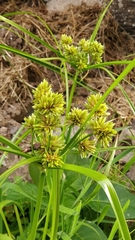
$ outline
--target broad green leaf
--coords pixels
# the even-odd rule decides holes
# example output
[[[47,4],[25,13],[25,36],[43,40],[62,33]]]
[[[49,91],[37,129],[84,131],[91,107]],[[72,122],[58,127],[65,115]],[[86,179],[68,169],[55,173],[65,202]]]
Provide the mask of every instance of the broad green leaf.
[[[131,193],[126,189],[122,186],[118,185],[114,185],[114,187],[116,191],[119,198],[119,200],[122,206],[124,206],[129,199],[130,201],[130,203],[128,208],[125,213],[126,220],[127,219],[131,219],[135,218],[135,195]],[[113,217],[115,217],[114,213],[112,209],[108,199],[105,193],[101,188],[99,192],[97,195],[94,199],[95,200],[90,201],[90,203],[89,204],[94,211],[101,212],[104,207],[108,205],[110,205],[110,207],[107,213],[106,212],[106,216]]]
[[[100,226],[99,228],[96,224],[89,222],[83,222],[81,225],[81,226],[78,230],[74,235],[73,237],[72,235],[72,240],[91,240],[89,239],[94,240],[107,240],[107,237],[106,236],[100,228]]]
[[[30,163],[29,166],[29,172],[32,179],[35,185],[36,183],[37,187],[39,182],[39,177],[42,170],[42,166],[38,163],[36,162],[32,162],[34,163]]]
[[[84,188],[84,184],[85,182],[86,176],[82,175],[82,174],[71,171],[66,171],[65,174],[66,175],[64,185],[64,190],[63,203],[66,207],[70,207],[69,208],[73,206],[78,196],[80,190]],[[70,151],[67,155],[66,162],[69,163],[76,164],[80,166],[82,165],[82,161],[83,162],[83,166],[89,167],[89,159],[81,159],[81,158],[77,151]]]
[[[31,183],[23,183],[21,182],[17,183],[5,182],[2,187],[4,195],[3,197],[3,199],[5,195],[7,200],[8,199],[9,199],[13,201],[22,202],[22,200],[26,201],[31,200],[35,202],[36,200],[37,191],[37,187],[33,184]]]
[[[72,187],[77,191],[83,188],[84,184],[84,182],[86,178],[85,176],[79,173],[74,172],[70,171],[66,172],[66,177],[65,182],[67,187],[68,186]],[[91,160],[87,159],[83,159],[81,158],[79,153],[76,151],[69,151],[71,152],[67,154],[66,163],[76,164],[77,165],[81,166],[83,165],[85,167],[89,167],[89,161]]]

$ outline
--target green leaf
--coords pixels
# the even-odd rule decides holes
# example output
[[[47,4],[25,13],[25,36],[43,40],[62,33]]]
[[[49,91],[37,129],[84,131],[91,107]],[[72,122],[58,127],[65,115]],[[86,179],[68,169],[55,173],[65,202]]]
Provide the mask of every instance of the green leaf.
[[[22,151],[18,150],[20,151],[16,150],[12,149],[14,148],[5,147],[1,147],[0,145],[0,151],[8,153],[8,152],[19,156],[22,156],[26,158],[30,158],[31,156],[31,155],[26,153],[21,150]]]
[[[72,240],[91,240],[89,239],[94,240],[107,240],[107,238],[101,229],[96,224],[88,222],[87,223],[86,221],[82,223],[81,226],[72,238]]]
[[[93,32],[90,39],[92,41],[94,41],[98,31],[101,25],[103,19],[108,9],[113,1],[114,0],[111,0],[110,3],[109,3],[101,14],[98,20]]]
[[[70,171],[69,171],[67,172],[66,173],[66,186],[73,187],[76,191],[81,190],[84,186],[84,182],[86,178],[85,176],[79,173],[74,172]],[[81,158],[79,153],[76,151],[70,151],[67,155],[66,159],[66,163],[76,164],[80,166],[82,166],[82,162],[83,162],[83,166],[85,167],[89,167],[89,161],[91,160],[84,158],[86,159],[83,159]]]
[[[34,184],[30,183],[22,183],[24,182],[17,183],[5,182],[2,187],[4,195],[3,198],[9,199],[13,201],[15,201],[19,203],[22,203],[20,202],[28,200],[31,201],[29,200],[36,202],[37,188]]]
[[[65,171],[66,177],[64,181],[64,189],[63,202],[66,207],[72,208],[75,202],[77,197],[78,197],[79,191],[83,189],[84,188],[84,184],[85,182],[86,176],[82,175],[82,174],[71,171]],[[68,163],[76,164],[81,166],[83,160],[83,166],[89,167],[89,159],[81,159],[80,154],[79,155],[77,151],[71,151],[67,154],[66,161]]]
[[[56,233],[60,236],[60,239],[67,240],[73,240],[64,232],[58,232],[60,233]]]
[[[63,214],[73,215],[73,216],[77,215],[77,211],[74,209],[68,208],[64,206],[60,205],[59,208],[60,212],[65,213]]]
[[[38,163],[36,162],[32,162],[34,163],[30,163],[29,166],[29,172],[32,179],[33,180],[34,184],[38,186],[39,181],[39,177],[42,170],[42,166]]]
[[[130,200],[130,204],[128,208],[125,213],[126,220],[127,219],[131,219],[135,218],[135,195],[131,193],[122,186],[118,185],[114,185],[114,187],[116,191],[119,198],[119,200],[122,206],[124,206],[128,200]],[[112,209],[108,199],[105,193],[101,188],[97,195],[94,199],[95,200],[90,201],[89,205],[90,205],[93,210],[97,212],[101,212],[104,207],[108,205],[110,205],[110,207],[107,213],[106,212],[106,216],[113,217],[115,217],[114,213]]]
[[[110,180],[104,175],[99,172],[89,169],[75,165],[68,164],[64,164],[63,167],[64,170],[68,170],[78,172],[83,174],[91,178],[97,182],[103,189],[108,198],[112,208],[114,212],[118,222],[120,232],[123,240],[131,240],[130,234],[128,228],[120,202],[115,190]]]
[[[13,203],[13,201],[11,200],[5,200],[1,202],[0,205],[0,212],[2,208],[7,205]]]
[[[14,239],[10,237],[3,234],[0,234],[0,240],[12,240]]]
[[[4,137],[0,135],[0,142],[1,142],[13,149],[17,151],[21,151],[21,148],[19,147],[15,144],[11,142],[11,141]]]

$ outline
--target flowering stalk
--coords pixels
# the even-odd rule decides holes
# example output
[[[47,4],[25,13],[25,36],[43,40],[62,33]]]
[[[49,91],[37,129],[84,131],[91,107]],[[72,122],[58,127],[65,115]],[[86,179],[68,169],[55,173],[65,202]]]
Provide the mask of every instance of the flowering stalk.
[[[53,194],[53,204],[52,208],[53,206],[52,217],[52,221],[51,236],[50,240],[56,240],[57,238],[57,230],[58,226],[59,214],[59,207],[60,191],[60,176],[59,169],[54,169],[52,170],[53,172],[53,184],[52,188]]]
[[[33,222],[31,229],[31,232],[27,240],[30,240],[35,239],[37,230],[37,224],[40,212],[42,199],[43,190],[44,186],[45,176],[45,172],[41,172],[39,179],[38,191],[37,196],[36,205],[34,217]]]
[[[67,110],[67,116],[71,108],[71,106],[73,99],[74,94],[77,83],[77,78],[79,73],[78,72],[77,70],[74,78],[73,83],[70,94],[69,99]]]
[[[33,92],[34,97],[33,104],[34,113],[32,115],[25,119],[25,126],[31,129],[32,133],[32,144],[34,143],[34,138],[39,147],[35,150],[32,145],[32,154],[38,155],[40,160],[39,163],[41,167],[42,171],[44,171],[48,168],[49,177],[49,182],[51,182],[51,186],[49,186],[49,191],[50,199],[48,204],[48,208],[45,226],[43,233],[43,240],[45,237],[46,239],[50,216],[52,215],[52,221],[50,237],[51,240],[57,240],[57,233],[59,217],[60,182],[60,168],[62,168],[65,160],[66,160],[66,152],[73,148],[76,148],[82,158],[87,158],[95,153],[97,144],[102,144],[100,145],[107,148],[116,132],[113,128],[114,124],[107,120],[108,112],[108,106],[104,103],[98,104],[102,98],[102,94],[91,95],[88,97],[83,110],[77,107],[72,108],[72,102],[79,74],[83,72],[87,65],[101,62],[101,56],[103,52],[103,46],[96,41],[92,42],[88,40],[82,39],[78,44],[78,46],[74,46],[72,38],[65,35],[63,35],[61,39],[61,44],[65,57],[70,60],[73,60],[77,68],[72,87],[70,93],[68,102],[66,106],[66,110],[64,109],[65,103],[63,95],[52,91],[51,87],[46,80],[43,80]],[[78,126],[79,131],[71,138],[71,131],[74,126]],[[61,120],[63,113],[65,116],[64,125]],[[36,214],[36,222],[37,220],[38,214]]]

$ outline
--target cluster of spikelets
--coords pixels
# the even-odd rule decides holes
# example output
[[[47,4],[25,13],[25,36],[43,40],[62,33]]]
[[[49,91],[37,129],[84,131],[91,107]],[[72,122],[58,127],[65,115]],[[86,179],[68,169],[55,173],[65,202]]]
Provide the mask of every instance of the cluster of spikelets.
[[[31,129],[36,137],[36,142],[40,143],[40,148],[39,146],[38,153],[42,158],[42,163],[43,167],[61,167],[63,163],[62,158],[63,158],[62,154],[64,149],[66,145],[66,130],[63,135],[63,129],[67,130],[71,127],[77,126],[82,128],[80,132],[77,137],[76,145],[73,147],[77,148],[81,156],[85,158],[94,153],[96,148],[96,144],[100,144],[100,146],[107,147],[110,143],[112,139],[116,132],[113,128],[114,124],[106,119],[108,114],[107,111],[108,109],[105,103],[100,104],[100,105],[94,113],[94,115],[89,120],[89,114],[96,105],[99,100],[100,100],[101,96],[100,94],[93,95],[93,94],[89,96],[85,104],[85,109],[73,108],[69,113],[67,119],[65,119],[64,123],[61,123],[61,117],[65,112],[65,103],[63,95],[52,91],[51,87],[45,79],[39,85],[33,92],[34,98],[33,105],[34,113],[29,117],[24,119],[25,121],[25,126]]]
[[[72,37],[65,34],[64,33],[61,37],[60,43],[64,57],[71,62],[73,62],[76,66],[78,70],[83,71],[83,69],[88,68],[86,67],[90,64],[98,64],[102,62],[102,55],[104,52],[104,46],[100,43],[98,41],[94,41],[86,40],[84,38],[80,40],[78,44],[75,44],[73,41]]]

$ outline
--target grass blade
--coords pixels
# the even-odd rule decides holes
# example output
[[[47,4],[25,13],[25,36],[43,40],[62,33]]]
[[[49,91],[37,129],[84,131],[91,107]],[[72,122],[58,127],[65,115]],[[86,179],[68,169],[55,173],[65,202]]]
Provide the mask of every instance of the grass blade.
[[[106,194],[109,200],[116,217],[117,221],[118,221],[119,229],[121,233],[122,237],[123,240],[131,240],[130,234],[128,228],[124,215],[121,205],[116,192],[112,184],[108,178],[104,175],[99,172],[97,172],[93,170],[82,167],[75,165],[68,164],[64,164],[63,168],[64,170],[68,170],[80,173],[85,175],[93,179],[94,180],[102,187]]]

